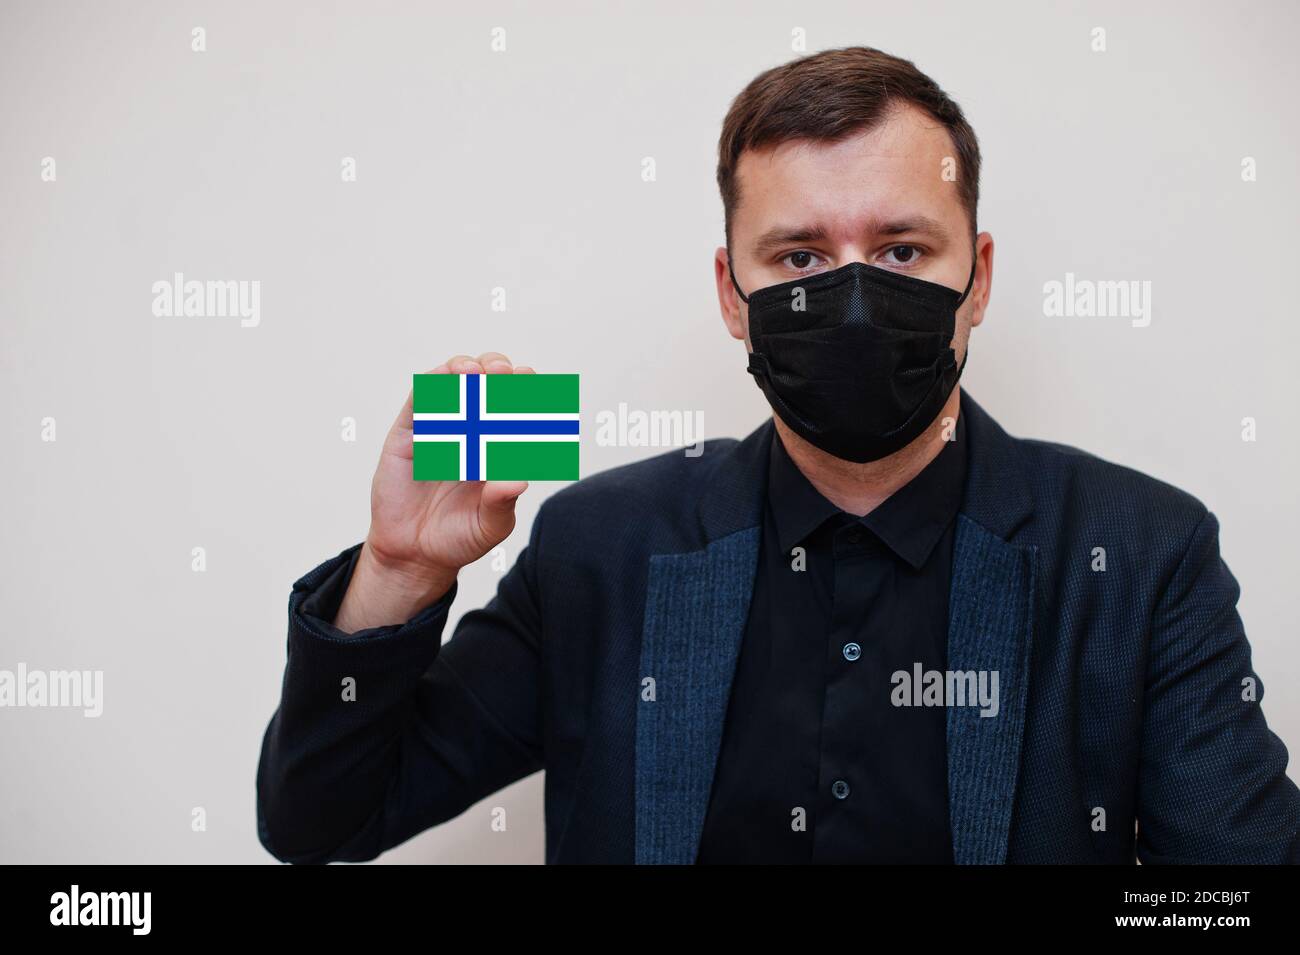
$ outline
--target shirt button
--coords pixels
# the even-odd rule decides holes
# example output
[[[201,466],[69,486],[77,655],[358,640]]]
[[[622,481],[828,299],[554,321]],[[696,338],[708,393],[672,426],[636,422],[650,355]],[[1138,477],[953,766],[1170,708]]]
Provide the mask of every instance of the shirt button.
[[[855,642],[851,642],[844,645],[842,653],[845,659],[851,662],[858,660],[861,655],[861,648],[859,644]]]
[[[847,536],[847,539],[850,544],[860,544],[863,538],[863,531],[854,528]]]
[[[841,800],[845,799],[849,794],[850,788],[846,781],[841,779],[835,781],[832,785],[831,790],[834,797]]]

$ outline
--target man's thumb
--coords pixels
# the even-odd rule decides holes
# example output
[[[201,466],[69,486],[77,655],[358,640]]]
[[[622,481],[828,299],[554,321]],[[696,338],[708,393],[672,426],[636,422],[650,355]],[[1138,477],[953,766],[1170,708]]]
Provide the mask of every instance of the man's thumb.
[[[480,501],[480,521],[485,532],[498,541],[504,538],[513,527],[515,505],[518,498],[528,487],[527,482],[507,481],[488,481],[484,483]]]

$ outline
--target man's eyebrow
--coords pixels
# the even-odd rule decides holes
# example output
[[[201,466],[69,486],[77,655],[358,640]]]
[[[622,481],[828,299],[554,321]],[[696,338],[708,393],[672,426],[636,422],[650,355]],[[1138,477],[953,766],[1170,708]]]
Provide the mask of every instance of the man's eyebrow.
[[[773,228],[759,237],[753,247],[756,254],[761,255],[788,245],[823,241],[827,238],[825,230],[818,226],[793,228],[781,226]]]
[[[791,245],[824,241],[828,235],[821,226],[793,227],[780,226],[769,230],[758,238],[753,246],[755,254],[760,255]],[[927,235],[937,238],[946,238],[949,232],[940,221],[924,215],[919,215],[906,218],[875,223],[867,229],[869,234],[880,236],[893,236],[905,234],[916,234]]]
[[[918,215],[909,218],[885,222],[875,225],[874,234],[891,236],[910,233],[927,235],[938,238],[946,238],[949,232],[940,221],[923,215]]]

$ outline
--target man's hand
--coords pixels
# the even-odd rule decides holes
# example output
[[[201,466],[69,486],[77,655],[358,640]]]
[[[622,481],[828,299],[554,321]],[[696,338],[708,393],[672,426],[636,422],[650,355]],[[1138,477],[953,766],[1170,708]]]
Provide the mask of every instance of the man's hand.
[[[371,485],[371,526],[334,624],[346,634],[373,627],[403,623],[448,592],[461,568],[483,556],[508,536],[515,524],[515,501],[527,487],[527,482],[433,482],[413,480],[412,395],[408,394],[405,404],[389,432]],[[474,358],[458,354],[429,373],[533,373],[532,367],[513,367],[508,357],[490,351]]]

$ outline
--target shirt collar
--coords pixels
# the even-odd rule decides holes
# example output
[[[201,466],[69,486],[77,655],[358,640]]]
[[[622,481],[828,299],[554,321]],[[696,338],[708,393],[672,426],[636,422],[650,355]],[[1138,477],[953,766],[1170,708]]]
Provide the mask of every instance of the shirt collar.
[[[919,474],[864,517],[858,518],[847,515],[817,491],[790,458],[777,433],[773,435],[769,465],[768,495],[782,552],[788,552],[831,517],[844,515],[868,528],[887,546],[915,569],[923,567],[944,532],[959,510],[966,473],[967,449],[965,420],[959,416],[954,437]]]

